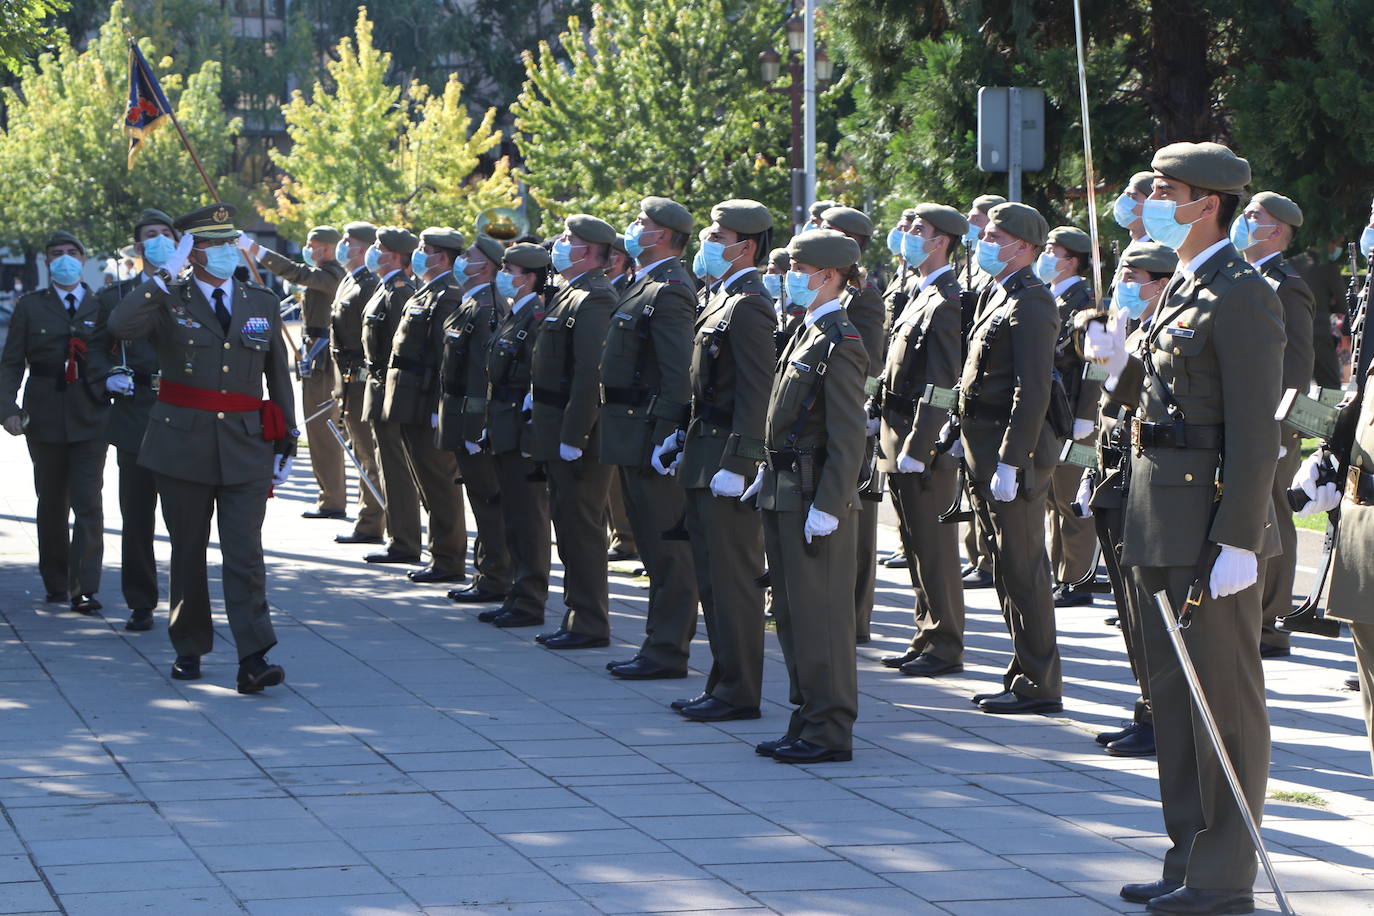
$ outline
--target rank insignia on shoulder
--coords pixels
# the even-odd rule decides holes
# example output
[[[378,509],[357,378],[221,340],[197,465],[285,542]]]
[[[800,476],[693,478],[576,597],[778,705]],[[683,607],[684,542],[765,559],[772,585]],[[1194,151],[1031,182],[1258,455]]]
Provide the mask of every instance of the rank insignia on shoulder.
[[[843,326],[841,330],[843,339],[852,340],[861,340],[860,336],[852,326]]]

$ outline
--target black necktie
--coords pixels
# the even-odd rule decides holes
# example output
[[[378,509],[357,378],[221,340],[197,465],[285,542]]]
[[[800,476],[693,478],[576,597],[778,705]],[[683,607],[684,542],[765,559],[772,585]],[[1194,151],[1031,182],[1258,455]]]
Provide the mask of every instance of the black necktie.
[[[77,310],[75,294],[69,293],[65,297],[67,305],[66,307],[69,318],[74,318]]]
[[[227,334],[229,330],[231,320],[231,316],[229,311],[225,304],[224,293],[223,289],[216,288],[213,292],[215,315],[223,331]]]

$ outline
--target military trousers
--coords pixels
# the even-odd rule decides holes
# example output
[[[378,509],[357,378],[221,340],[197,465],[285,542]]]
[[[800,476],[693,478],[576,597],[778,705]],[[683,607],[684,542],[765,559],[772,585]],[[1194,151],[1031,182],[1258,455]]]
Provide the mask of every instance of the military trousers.
[[[1049,563],[1045,543],[1045,506],[1049,485],[1048,474],[1039,474],[1043,479],[1037,486],[1025,488],[1007,503],[992,498],[987,482],[976,485],[973,504],[986,529],[993,534],[988,543],[992,561],[992,573],[1013,648],[1013,656],[1003,679],[1003,688],[1027,697],[1055,699],[1062,697],[1062,670],[1057,644],[1055,613],[1050,584]]]
[[[154,551],[155,530],[158,496],[156,474],[138,464],[138,453],[125,449],[117,449],[119,479],[119,502],[122,522],[121,539],[121,588],[126,605],[133,610],[151,610],[159,604],[159,591]]]
[[[853,587],[857,554],[858,510],[842,515],[836,532],[807,544],[803,535],[807,511],[762,511],[773,598],[772,609],[789,678],[789,700],[795,707],[787,731],[788,737],[802,739],[835,750],[851,750],[853,725],[858,711],[857,666],[854,635]]]
[[[177,656],[201,656],[213,651],[214,634],[208,585],[207,553],[212,516],[217,516],[221,557],[221,575],[225,611],[239,659],[270,649],[276,642],[266,598],[265,566],[262,543],[262,529],[270,485],[267,480],[224,486],[188,481],[156,474],[158,493],[171,545],[169,573],[170,612],[168,634]]]
[[[613,475],[608,495],[607,523],[610,530],[610,542],[609,549],[632,555],[638,555],[638,549],[626,509],[622,486],[618,475]]]
[[[1250,890],[1256,876],[1257,860],[1247,829],[1201,719],[1193,703],[1188,684],[1152,595],[1165,589],[1177,613],[1182,608],[1196,568],[1188,567],[1137,567],[1132,570],[1140,610],[1153,713],[1163,818],[1171,845],[1164,858],[1163,879],[1206,890]],[[1270,762],[1270,727],[1266,709],[1264,676],[1258,651],[1262,612],[1259,587],[1252,586],[1226,598],[1214,599],[1208,590],[1182,635],[1256,823],[1261,819]]]
[[[1053,576],[1058,583],[1075,584],[1092,574],[1097,538],[1095,525],[1091,518],[1079,518],[1072,507],[1084,470],[1075,464],[1061,463],[1053,469],[1047,509],[1050,522],[1050,554]]]
[[[908,558],[908,570],[914,593],[915,631],[910,643],[910,651],[929,654],[949,664],[962,664],[964,653],[965,606],[959,565],[957,525],[940,523],[939,515],[951,505],[957,489],[957,471],[952,468],[933,468],[924,479],[919,474],[894,474],[889,478],[894,505]]]
[[[343,452],[337,440],[329,430],[325,421],[332,420],[337,426],[340,421],[340,412],[333,395],[335,376],[327,348],[321,355],[318,366],[309,376],[301,380],[302,401],[301,417],[306,418],[319,414],[304,423],[304,434],[308,443],[311,466],[318,488],[317,508],[321,511],[345,511],[347,504],[347,491]]]
[[[1140,689],[1140,696],[1134,704],[1133,720],[1140,723],[1152,722],[1148,669],[1145,663],[1141,610],[1129,567],[1123,567],[1120,562],[1123,533],[1124,510],[1118,507],[1094,509],[1093,517],[1111,587],[1131,671]]]
[[[686,670],[691,642],[696,630],[698,605],[697,583],[691,544],[685,537],[665,538],[665,532],[680,528],[684,520],[686,494],[674,478],[660,475],[651,470],[620,467],[619,472],[627,510],[643,564],[650,580],[644,640],[637,654],[661,666],[675,670]]]
[[[990,551],[987,545],[988,534],[980,518],[976,515],[966,524],[963,538],[964,554],[969,566],[984,572],[991,573],[991,558]]]
[[[377,463],[382,490],[386,500],[385,513],[387,544],[392,551],[418,557],[421,551],[419,493],[404,441],[404,431],[401,424],[384,421],[375,421],[371,424],[376,444]]]
[[[104,438],[94,438],[77,442],[59,443],[38,442],[30,437],[27,442],[32,462],[37,503],[35,516],[39,551],[39,571],[47,593],[94,594],[99,590],[102,572],[104,527],[102,493],[104,468],[108,446]]]
[[[732,706],[751,709],[760,706],[764,644],[764,590],[755,583],[764,570],[764,546],[760,511],[736,498],[715,496],[708,487],[686,490],[687,526],[691,539],[698,592],[713,658],[704,692]]]
[[[427,539],[433,567],[451,573],[466,573],[467,535],[466,520],[456,458],[453,453],[439,449],[434,443],[433,429],[427,424],[400,424],[405,455],[418,487],[420,498],[427,512]]]
[[[1261,643],[1285,648],[1291,645],[1291,634],[1276,627],[1275,620],[1293,611],[1293,591],[1296,579],[1297,551],[1297,535],[1292,510],[1287,501],[1287,490],[1301,461],[1300,440],[1290,440],[1285,430],[1284,440],[1289,443],[1289,451],[1277,464],[1272,489],[1281,553],[1260,562],[1261,597],[1263,612]]]
[[[614,468],[589,459],[585,456],[574,461],[551,460],[546,464],[549,483],[551,521],[556,535],[559,556],[564,566],[563,581],[563,599],[566,609],[561,625],[563,629],[595,638],[608,638],[610,634],[605,508],[608,489]]]
[[[1361,703],[1366,727],[1366,737],[1371,740],[1371,767],[1374,768],[1374,624],[1354,622],[1348,624],[1353,638],[1360,686]]]
[[[522,614],[543,618],[548,597],[551,554],[549,490],[546,480],[530,480],[536,475],[536,463],[514,451],[493,456],[501,494],[500,506],[505,518],[504,530],[511,568],[510,585],[503,606]]]
[[[1336,338],[1330,333],[1329,315],[1322,310],[1323,320],[1316,323],[1313,336],[1314,364],[1313,380],[1319,387],[1337,389],[1343,385],[1341,364],[1336,347]]]
[[[510,589],[512,572],[506,527],[504,500],[494,457],[484,451],[472,456],[464,450],[456,453],[457,466],[475,521],[477,536],[473,552],[473,562],[475,569],[474,585],[484,590],[505,595]]]
[[[865,643],[871,640],[871,622],[874,606],[877,564],[877,530],[880,501],[863,499],[861,503],[856,534],[856,569],[855,592],[856,642]]]
[[[344,411],[343,420],[351,450],[362,467],[362,471],[381,492],[385,493],[380,478],[377,459],[377,448],[372,424],[359,416],[361,401],[361,383],[351,383],[350,387],[358,386],[357,401],[358,409],[353,412]],[[354,529],[354,535],[369,537],[381,537],[386,531],[386,521],[383,507],[363,480],[359,479],[358,507]]]

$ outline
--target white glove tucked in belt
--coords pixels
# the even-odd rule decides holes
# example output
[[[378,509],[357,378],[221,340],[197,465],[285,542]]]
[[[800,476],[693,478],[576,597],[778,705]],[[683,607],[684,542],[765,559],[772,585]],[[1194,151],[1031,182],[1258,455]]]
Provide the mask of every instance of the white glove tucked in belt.
[[[901,474],[918,473],[923,473],[926,467],[924,463],[907,455],[903,454],[898,456],[897,461],[897,472]]]
[[[764,466],[760,465],[754,479],[739,497],[741,502],[746,502],[757,495],[761,488],[765,470]]]
[[[568,462],[578,460],[583,454],[583,450],[565,443],[559,443],[559,453],[561,460]]]

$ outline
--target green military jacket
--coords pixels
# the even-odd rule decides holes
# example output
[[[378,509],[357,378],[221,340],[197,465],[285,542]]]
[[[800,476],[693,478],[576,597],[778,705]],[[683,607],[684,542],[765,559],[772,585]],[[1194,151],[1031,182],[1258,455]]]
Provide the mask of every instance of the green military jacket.
[[[137,454],[140,450],[156,395],[153,385],[159,371],[157,350],[149,340],[121,340],[109,334],[108,321],[115,307],[147,277],[135,277],[108,285],[97,294],[98,312],[88,358],[93,377],[104,380],[116,366],[125,366],[134,371],[134,391],[132,395],[112,395],[112,404],[106,427],[106,439],[118,449]]]
[[[1328,609],[1332,617],[1365,624],[1374,623],[1374,505],[1359,505],[1346,495],[1341,502],[1338,533],[1332,564]],[[1350,468],[1362,472],[1374,472],[1374,384],[1370,377],[1374,372],[1374,366],[1366,376],[1362,399],[1352,399],[1342,407],[1338,428],[1349,430],[1343,438],[1350,443],[1349,452],[1340,456]],[[1345,490],[1348,480],[1342,480],[1339,485]]]
[[[905,267],[898,267],[882,293],[882,299],[884,310],[884,338],[890,341],[893,326],[912,296],[912,287],[919,279],[915,270]]]
[[[980,296],[960,381],[961,439],[972,478],[979,482],[991,481],[999,462],[1021,469],[1025,477],[1022,493],[1034,489],[1033,469],[1047,469],[1056,465],[1060,448],[1047,420],[1055,345],[1059,327],[1058,309],[1048,289],[1028,266],[1007,277],[1004,283],[991,282]]]
[[[267,398],[280,408],[288,429],[295,427],[295,399],[277,297],[267,288],[237,280],[233,284],[229,332],[222,330],[211,305],[192,278],[172,281],[165,289],[156,278],[139,284],[115,307],[107,323],[110,335],[123,339],[149,339],[155,347],[164,385],[169,382],[214,392],[239,394],[261,399],[265,380]],[[272,475],[274,454],[294,451],[295,440],[290,436],[275,443],[264,439],[261,411],[230,412],[174,406],[160,400],[152,407],[138,462],[158,474],[203,484],[228,486],[260,481],[265,484]]]
[[[884,332],[884,308],[880,292],[872,282],[865,282],[861,288],[847,287],[840,299],[851,322],[860,334],[867,354],[869,371],[876,374],[883,366],[886,349],[886,340]]]
[[[422,285],[405,304],[398,319],[386,375],[386,386],[382,417],[385,422],[430,426],[432,415],[437,412],[440,398],[439,375],[443,324],[463,300],[461,286],[450,271]]]
[[[1131,448],[1122,565],[1163,567],[1195,565],[1206,541],[1252,551],[1264,559],[1280,550],[1271,491],[1279,446],[1279,425],[1273,416],[1280,397],[1285,338],[1282,305],[1273,290],[1228,242],[1190,275],[1179,269],[1158,306],[1151,324],[1113,389],[1113,398],[1137,409],[1135,421],[1172,425],[1160,380],[1172,391],[1188,425],[1223,426],[1224,448]],[[1148,378],[1141,354],[1148,354],[1159,372],[1159,379]],[[1216,501],[1218,469],[1224,466],[1220,499]]]
[[[1073,317],[1080,311],[1096,309],[1096,301],[1089,283],[1081,278],[1065,290],[1057,299],[1060,321],[1054,364],[1060,374],[1069,405],[1076,419],[1094,421],[1098,418],[1101,390],[1101,382],[1084,378],[1084,362],[1073,342]]]
[[[897,472],[897,458],[904,454],[925,464],[927,468],[953,466],[956,461],[946,453],[937,455],[936,445],[939,432],[948,419],[948,413],[922,400],[927,384],[948,389],[956,385],[962,364],[960,299],[961,287],[952,268],[941,272],[924,290],[919,290],[919,279],[911,285],[911,297],[895,320],[882,379],[879,442],[879,469],[889,473]]]
[[[750,269],[719,286],[698,316],[691,363],[692,413],[676,477],[684,488],[706,488],[720,468],[751,479],[764,456],[763,439],[774,365],[774,310],[757,270]]]
[[[332,308],[338,288],[347,271],[337,260],[331,260],[313,268],[267,249],[261,249],[260,263],[279,277],[297,285],[305,287],[301,307],[303,334],[301,344],[304,358],[319,347],[314,357],[314,372],[332,372],[332,356],[328,342],[330,337]],[[325,341],[322,346],[316,341]]]
[[[696,308],[695,288],[687,271],[678,258],[669,258],[639,274],[623,294],[609,324],[601,358],[602,403],[600,411],[600,437],[601,459],[604,463],[648,469],[651,449],[685,421],[691,390],[690,369]]]
[[[764,510],[802,512],[812,505],[842,520],[859,506],[858,480],[865,453],[864,387],[867,370],[867,354],[859,334],[842,308],[825,314],[793,336],[776,365],[765,427],[765,445],[770,455],[756,503]],[[810,454],[815,466],[814,495],[805,492],[803,475],[787,464],[786,452]]]
[[[1292,388],[1305,395],[1313,378],[1315,359],[1313,329],[1315,306],[1314,297],[1307,283],[1282,255],[1276,255],[1263,263],[1258,269],[1263,277],[1276,292],[1282,305],[1286,340],[1283,357],[1282,386],[1285,390]],[[1281,431],[1281,442],[1290,454],[1296,455],[1301,449],[1301,434],[1295,429],[1284,424]]]
[[[18,390],[27,370],[28,379],[23,408],[30,416],[26,434],[37,442],[54,443],[80,442],[104,437],[109,405],[102,378],[92,373],[87,356],[76,354],[77,380],[66,382],[66,368],[71,351],[69,341],[76,340],[89,349],[99,308],[96,295],[82,283],[83,294],[74,317],[69,317],[58,290],[50,287],[31,292],[16,300],[0,363],[0,421],[19,414]]]
[[[378,422],[383,420],[387,389],[387,377],[396,332],[409,301],[415,294],[415,287],[404,271],[397,270],[384,280],[378,278],[378,284],[362,311],[362,344],[368,376],[363,401],[363,417],[369,421]]]
[[[331,308],[330,319],[330,348],[336,374],[336,397],[342,398],[344,411],[353,416],[362,416],[362,389],[367,377],[367,363],[363,348],[363,311],[378,286],[379,278],[363,266],[340,279]]]
[[[524,399],[530,392],[532,345],[544,315],[545,304],[539,293],[533,293],[522,302],[512,303],[512,309],[518,304],[518,310],[509,310],[500,318],[487,352],[487,376],[488,380],[487,427],[489,446],[494,455],[515,452],[529,453],[532,448],[530,426],[524,415]]]
[[[600,400],[600,362],[616,298],[601,268],[592,269],[561,286],[539,324],[531,355],[532,419],[531,457],[537,461],[559,461],[560,443],[581,449],[589,460],[596,460],[596,441],[591,438],[597,423]]]
[[[436,342],[440,355],[439,375],[441,395],[436,442],[438,448],[455,452],[464,449],[464,442],[478,442],[485,428],[488,402],[488,351],[499,318],[509,307],[507,301],[496,293],[494,284],[488,283],[462,294],[461,303],[435,328]]]

